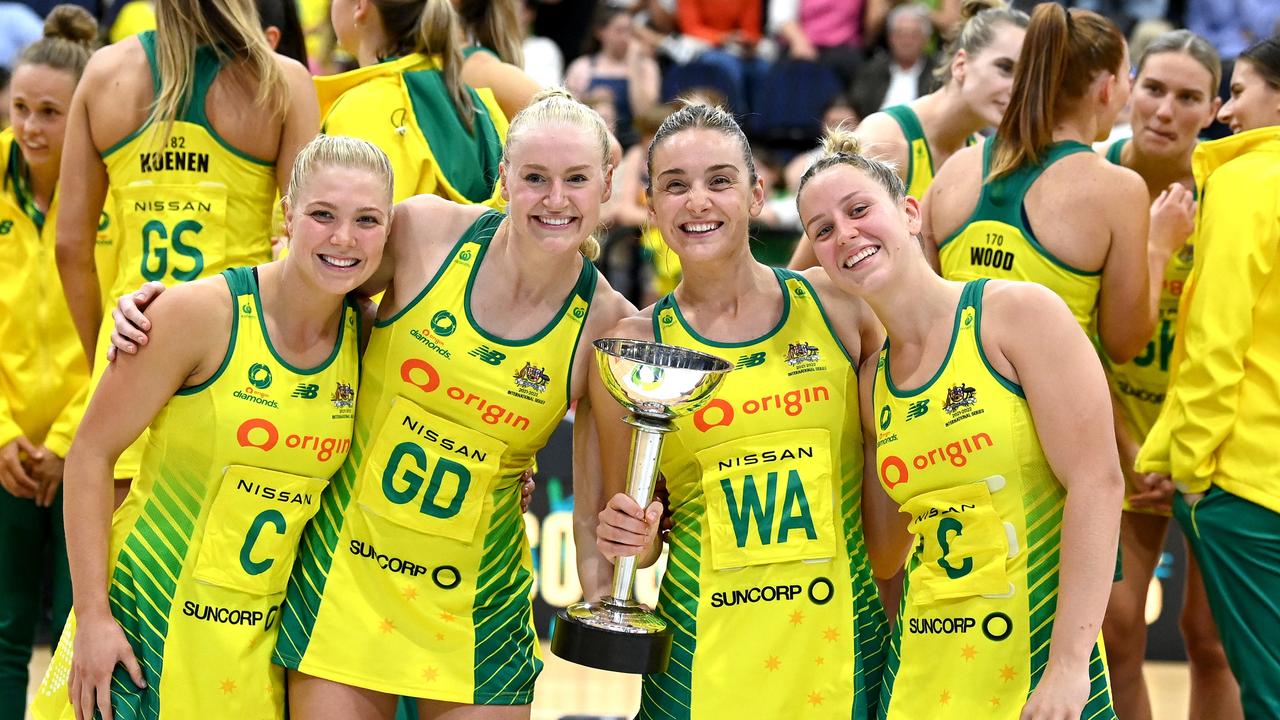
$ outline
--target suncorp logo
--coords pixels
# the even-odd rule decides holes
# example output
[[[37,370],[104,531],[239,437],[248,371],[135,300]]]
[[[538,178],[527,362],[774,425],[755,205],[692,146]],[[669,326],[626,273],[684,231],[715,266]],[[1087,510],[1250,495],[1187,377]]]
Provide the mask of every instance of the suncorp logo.
[[[809,387],[789,391],[783,394],[766,395],[758,399],[748,399],[736,408],[732,402],[718,398],[714,399],[693,415],[693,423],[700,432],[706,432],[715,427],[727,427],[734,422],[738,413],[749,415],[780,411],[787,416],[794,417],[800,415],[806,406],[812,403],[830,400],[829,388],[821,384]]]
[[[992,446],[993,442],[987,433],[977,433],[972,436],[955,441],[914,456],[910,462],[910,466],[922,471],[944,461],[957,468],[962,468],[967,464],[969,455]],[[896,455],[886,455],[880,465],[880,476],[884,485],[889,488],[908,482],[909,474],[907,461]]]
[[[530,426],[529,419],[457,386],[451,385],[445,389],[445,394],[448,399],[462,404],[477,413],[484,422],[491,425],[504,424],[519,430],[528,430]],[[438,371],[423,359],[410,358],[401,365],[400,374],[402,381],[416,387],[425,393],[433,393],[440,387],[441,381]]]
[[[335,454],[345,454],[350,448],[350,437],[323,437],[312,435],[300,435],[291,433],[283,437],[286,448],[308,451],[315,451],[317,460],[324,462],[329,460]],[[242,447],[254,447],[270,453],[280,442],[282,435],[274,423],[262,418],[248,419],[240,425],[237,431],[237,442]]]

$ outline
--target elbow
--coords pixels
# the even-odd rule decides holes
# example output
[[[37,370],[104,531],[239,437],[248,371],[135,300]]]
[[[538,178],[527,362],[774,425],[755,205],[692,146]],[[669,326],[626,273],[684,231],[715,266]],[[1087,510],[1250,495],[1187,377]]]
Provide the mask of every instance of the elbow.
[[[1119,364],[1130,362],[1142,352],[1148,344],[1152,328],[1148,327],[1144,333],[1128,333],[1117,338],[1117,333],[1103,333],[1101,340],[1103,348],[1111,360]]]

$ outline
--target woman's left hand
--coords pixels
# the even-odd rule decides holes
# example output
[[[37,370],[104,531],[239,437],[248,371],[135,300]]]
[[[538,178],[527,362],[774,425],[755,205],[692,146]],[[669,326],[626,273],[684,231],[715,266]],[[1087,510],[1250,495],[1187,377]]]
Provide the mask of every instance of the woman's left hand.
[[[1064,670],[1057,670],[1050,664],[1020,714],[1020,720],[1079,720],[1089,696],[1090,684],[1088,666]]]

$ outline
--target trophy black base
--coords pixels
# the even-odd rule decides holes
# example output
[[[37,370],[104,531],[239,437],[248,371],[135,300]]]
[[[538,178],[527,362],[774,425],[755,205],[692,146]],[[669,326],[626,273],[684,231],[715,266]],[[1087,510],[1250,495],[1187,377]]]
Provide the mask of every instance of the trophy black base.
[[[607,600],[599,603],[578,603],[557,611],[550,646],[554,654],[573,663],[608,671],[636,674],[659,673],[665,671],[671,654],[672,634],[665,621],[642,606],[629,603],[613,604]]]

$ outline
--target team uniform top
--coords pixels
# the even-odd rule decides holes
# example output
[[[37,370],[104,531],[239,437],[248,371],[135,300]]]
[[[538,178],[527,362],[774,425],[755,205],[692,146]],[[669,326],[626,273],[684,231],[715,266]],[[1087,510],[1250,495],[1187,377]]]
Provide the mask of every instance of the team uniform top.
[[[55,260],[55,232],[58,197],[56,191],[45,214],[38,209],[26,180],[21,153],[11,127],[0,132],[0,249],[0,266],[6,277],[0,285],[0,341],[5,349],[0,354],[0,446],[22,435],[37,445],[43,444],[59,456],[65,458],[84,408],[89,371],[65,298]],[[109,258],[112,245],[111,223],[104,213],[96,241],[99,257]]]
[[[192,94],[171,129],[165,124],[146,124],[103,153],[123,238],[119,251],[119,266],[112,288],[112,297],[130,292],[147,281],[160,281],[168,285],[214,275],[229,267],[250,266],[271,260],[271,218],[276,189],[275,163],[253,158],[229,145],[211,126],[205,110],[205,97],[222,67],[211,46],[197,48]],[[154,31],[138,34],[148,60],[157,97],[160,91]]]
[[[942,276],[950,280],[965,281],[982,278],[1031,281],[1051,289],[1063,299],[1080,325],[1088,331],[1100,291],[1101,273],[1075,268],[1063,262],[1038,242],[1030,226],[1025,209],[1025,197],[1033,183],[1053,163],[1072,154],[1093,151],[1088,146],[1074,141],[1053,143],[1043,151],[1044,158],[1039,164],[1022,166],[1007,175],[983,183],[978,204],[969,220],[939,246]],[[989,177],[994,137],[985,143],[983,150],[983,177]]]
[[[579,280],[559,311],[536,336],[510,341],[487,333],[471,316],[471,294],[479,267],[504,216],[489,210],[463,234],[435,277],[401,312],[376,324],[364,357],[361,400],[351,456],[323,498],[324,509],[305,536],[300,559],[289,588],[284,623],[276,651],[277,662],[315,676],[391,694],[471,704],[517,705],[531,702],[534,681],[542,666],[531,610],[532,563],[520,507],[520,476],[549,438],[568,408],[573,360],[598,276],[590,262],[583,261]]]
[[[503,203],[497,189],[498,169],[508,124],[491,90],[464,87],[477,111],[472,115],[473,129],[469,131],[462,123],[444,83],[438,57],[412,54],[333,76],[315,78],[325,133],[355,136],[370,141],[388,153],[394,172],[394,202],[419,194],[434,194],[456,202],[500,207]]]
[[[810,283],[794,272],[775,270],[783,298],[783,315],[768,335],[742,343],[721,343],[702,338],[685,322],[674,296],[668,295],[654,308],[654,335],[658,341],[706,352],[736,362],[714,399],[692,416],[676,421],[676,431],[667,436],[661,460],[674,525],[657,610],[674,632],[672,656],[667,672],[645,676],[639,717],[699,720],[730,717],[791,718],[863,718],[875,709],[887,629],[865,549],[861,525],[862,446],[854,364],[828,322]]]
[[[907,195],[919,199],[923,198],[934,177],[935,172],[930,148],[923,128],[917,115],[908,105],[896,105],[882,110],[897,123],[908,144],[908,157],[905,181]]]
[[[927,137],[919,118],[909,105],[890,106],[882,110],[895,121],[906,139],[908,147],[905,183],[907,194],[921,200],[933,181],[936,171]],[[966,144],[971,145],[977,136],[972,136]]]
[[[993,370],[980,344],[984,279],[966,283],[956,311],[950,350],[936,374],[920,388],[907,391],[895,386],[890,369],[891,345],[887,340],[878,362],[872,403],[877,417],[877,465],[882,486],[912,519],[909,528],[917,537],[908,562],[904,598],[894,631],[881,702],[881,718],[902,719],[950,717],[952,713],[979,713],[982,718],[1016,719],[1045,669],[1056,611],[1063,509],[1066,493],[1045,459],[1022,388]],[[1099,639],[1090,661],[1091,689],[1083,718],[1114,718]]]
[[[339,334],[330,357],[312,369],[295,368],[278,355],[267,333],[254,269],[238,268],[224,272],[236,310],[226,355],[219,370],[205,383],[177,391],[152,422],[139,476],[112,521],[108,598],[113,616],[123,629],[142,668],[148,687],[139,690],[118,667],[111,686],[115,717],[184,720],[197,717],[279,720],[284,716],[284,671],[271,663],[271,650],[280,621],[280,607],[302,529],[319,508],[321,492],[344,459],[351,442],[358,368],[358,312],[350,302],[345,306]],[[32,708],[37,718],[74,717],[65,689],[73,646],[70,622]]]

